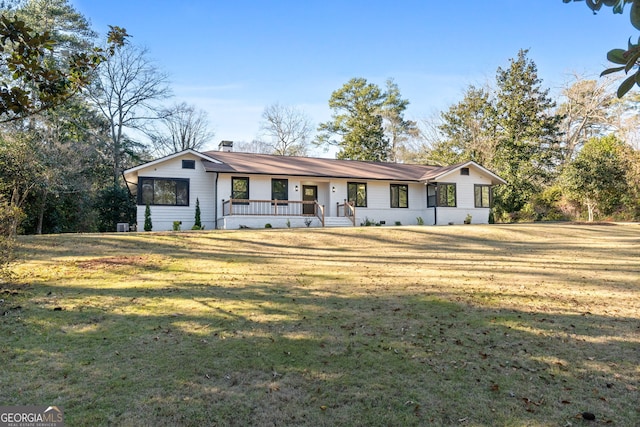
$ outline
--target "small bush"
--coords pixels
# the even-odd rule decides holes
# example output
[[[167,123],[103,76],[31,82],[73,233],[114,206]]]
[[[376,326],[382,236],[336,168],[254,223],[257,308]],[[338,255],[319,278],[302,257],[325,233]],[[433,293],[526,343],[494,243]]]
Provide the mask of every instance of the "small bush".
[[[402,226],[401,221],[395,221],[395,225],[397,226],[401,226],[401,224]]]
[[[271,229],[272,227],[273,226],[269,223],[266,223],[265,226],[266,229]]]
[[[194,227],[199,227],[196,229],[202,229],[201,218],[201,212],[199,203],[199,199],[197,197],[196,201],[195,214],[194,223]],[[195,229],[197,228],[192,228]]]
[[[309,228],[312,223],[312,220],[308,218],[304,220],[304,222],[307,228]]]
[[[290,219],[287,219],[286,224],[287,228],[291,228],[291,224]]]
[[[144,230],[145,231],[152,231],[152,226],[151,213],[150,206],[147,202],[145,210]]]
[[[180,221],[173,221],[173,230],[176,231],[180,231],[182,222]]]
[[[361,226],[372,226],[377,225],[375,221],[376,220],[371,220],[367,217],[365,217],[365,220],[362,224],[361,222]]]
[[[422,217],[418,217],[416,218],[417,222],[417,225],[421,225],[420,226],[424,225],[424,221]]]

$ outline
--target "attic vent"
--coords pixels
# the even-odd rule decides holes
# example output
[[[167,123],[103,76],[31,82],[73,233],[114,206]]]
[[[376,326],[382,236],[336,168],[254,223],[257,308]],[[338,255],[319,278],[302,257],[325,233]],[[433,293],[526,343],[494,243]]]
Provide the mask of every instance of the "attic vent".
[[[468,176],[469,174],[469,168],[467,167],[463,168],[460,169],[460,174],[463,175],[464,175]]]
[[[195,160],[182,160],[182,169],[195,169]]]

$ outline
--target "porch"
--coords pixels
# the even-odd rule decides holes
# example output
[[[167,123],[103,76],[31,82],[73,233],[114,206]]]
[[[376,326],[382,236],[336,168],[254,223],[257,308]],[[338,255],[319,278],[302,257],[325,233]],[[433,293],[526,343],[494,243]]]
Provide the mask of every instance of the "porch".
[[[275,228],[289,227],[293,228],[306,227],[319,227],[356,226],[356,214],[354,205],[345,200],[343,204],[337,203],[335,216],[327,215],[328,210],[316,200],[312,201],[280,200],[231,199],[222,201],[222,228],[261,228],[268,224]]]

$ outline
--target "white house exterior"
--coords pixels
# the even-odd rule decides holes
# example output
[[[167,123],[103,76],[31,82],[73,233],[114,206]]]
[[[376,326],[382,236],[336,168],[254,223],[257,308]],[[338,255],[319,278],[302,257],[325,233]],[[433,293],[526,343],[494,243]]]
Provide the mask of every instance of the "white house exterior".
[[[267,223],[275,228],[319,226],[359,225],[367,223],[386,225],[408,225],[422,223],[426,225],[461,224],[470,216],[472,223],[487,223],[491,204],[491,190],[494,185],[506,184],[501,178],[472,161],[447,167],[280,156],[224,151],[199,152],[187,150],[126,170],[123,175],[130,190],[137,198],[137,221],[139,231],[144,223],[145,208],[149,203],[154,231],[171,230],[177,220],[183,229],[191,229],[194,224],[196,204],[198,199],[203,229],[264,228]],[[231,144],[225,140],[224,147],[228,149]]]

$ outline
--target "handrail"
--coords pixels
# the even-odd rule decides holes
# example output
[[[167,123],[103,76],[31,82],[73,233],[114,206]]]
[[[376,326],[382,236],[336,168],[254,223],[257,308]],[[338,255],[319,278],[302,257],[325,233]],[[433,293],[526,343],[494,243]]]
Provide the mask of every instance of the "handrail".
[[[324,215],[324,208],[322,211],[322,219],[318,214],[317,201],[278,200],[248,199],[230,199],[226,200],[222,200],[222,216],[237,215],[268,216],[316,216],[323,221]],[[314,207],[312,213],[304,213],[304,205],[310,205]]]
[[[356,225],[356,217],[355,204],[354,202],[350,202],[345,199],[343,204],[337,203],[337,216],[341,216],[340,213],[341,207],[343,211],[343,216],[349,218],[354,226]]]
[[[325,212],[324,205],[321,205],[316,202],[318,201],[314,201],[315,205],[315,209],[316,215],[320,221],[323,228],[324,226],[325,228]]]

